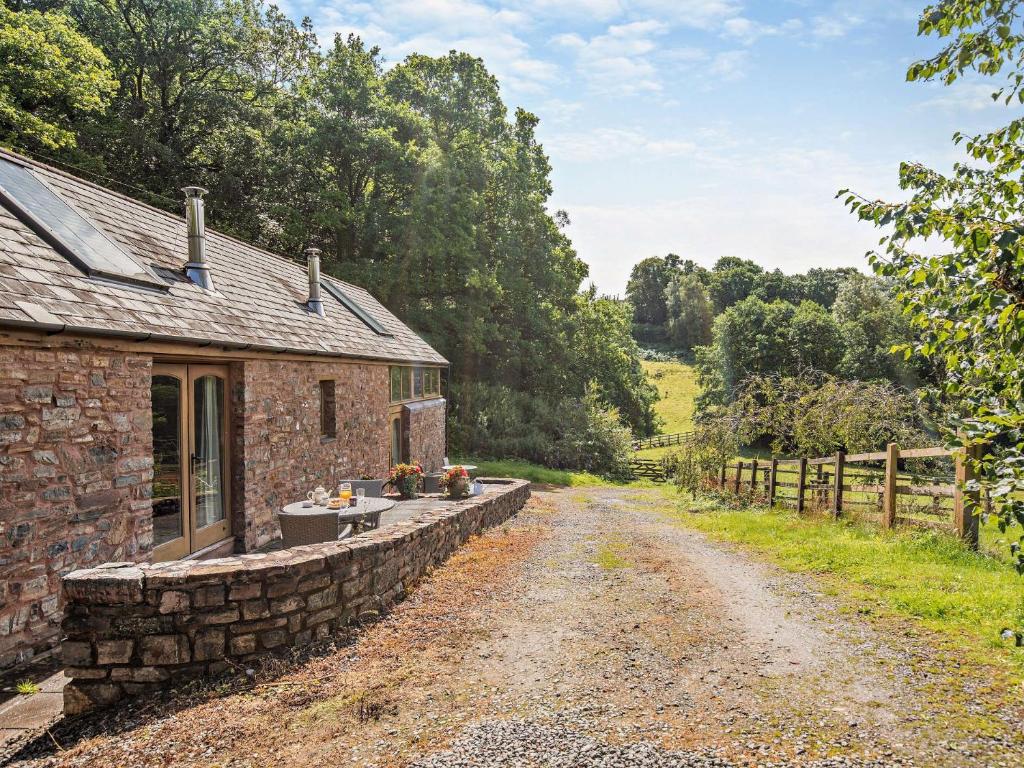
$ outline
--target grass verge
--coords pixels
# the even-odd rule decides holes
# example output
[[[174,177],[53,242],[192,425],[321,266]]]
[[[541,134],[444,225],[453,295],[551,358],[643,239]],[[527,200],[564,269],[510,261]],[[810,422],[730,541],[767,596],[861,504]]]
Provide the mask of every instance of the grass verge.
[[[500,477],[524,479],[534,483],[573,487],[583,486],[610,485],[609,481],[590,473],[553,469],[521,460],[490,460],[467,458],[460,458],[455,461],[459,463],[477,466],[476,475],[488,477]]]
[[[679,502],[670,513],[675,520],[719,540],[732,542],[754,549],[787,570],[828,576],[837,593],[856,597],[861,614],[877,613],[912,619],[927,628],[965,644],[966,649],[1009,660],[1018,675],[1024,671],[1024,651],[1012,648],[999,637],[1002,629],[1024,627],[1024,579],[995,558],[969,551],[960,541],[946,534],[901,529],[886,531],[869,524],[815,517],[799,517],[791,511],[747,509],[733,510]]]

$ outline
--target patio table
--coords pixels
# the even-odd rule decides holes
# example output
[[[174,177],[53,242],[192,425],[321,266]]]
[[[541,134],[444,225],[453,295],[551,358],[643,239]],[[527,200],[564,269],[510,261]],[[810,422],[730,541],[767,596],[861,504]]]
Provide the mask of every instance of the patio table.
[[[347,524],[352,526],[353,533],[358,533],[365,529],[371,529],[379,526],[380,516],[384,512],[394,508],[396,502],[392,499],[372,497],[364,497],[363,501],[356,507],[343,507],[337,510],[333,510],[324,505],[304,506],[304,502],[300,501],[289,504],[284,507],[279,515],[300,519],[304,516],[321,516],[329,512],[336,512],[339,525]]]

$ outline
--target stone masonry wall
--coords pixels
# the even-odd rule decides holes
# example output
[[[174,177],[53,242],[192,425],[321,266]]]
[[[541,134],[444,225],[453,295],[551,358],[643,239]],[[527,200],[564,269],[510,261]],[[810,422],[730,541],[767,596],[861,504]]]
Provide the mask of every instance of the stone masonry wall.
[[[65,711],[70,714],[228,670],[228,660],[242,662],[287,648],[309,643],[358,618],[371,618],[396,601],[432,566],[442,562],[469,537],[508,519],[525,504],[530,492],[526,481],[485,481],[488,493],[419,515],[407,521],[341,541],[298,547],[269,554],[252,554],[206,561],[181,561],[148,565],[117,563],[69,574],[63,583],[66,600],[64,658],[71,681],[65,689]]]
[[[147,355],[93,348],[89,345],[56,343],[36,346],[0,345],[0,670],[17,666],[59,643],[61,578],[71,570],[105,562],[145,559],[152,547],[151,501],[152,455],[150,396],[151,358]]]
[[[439,471],[445,457],[446,417],[446,402],[443,398],[407,404],[409,411],[409,427],[410,459],[416,461],[420,461],[426,471],[430,472]]]
[[[276,514],[283,506],[306,496],[306,492],[320,484],[330,489],[343,480],[365,476],[386,477],[389,465],[389,435],[388,416],[389,386],[387,366],[342,361],[308,362],[253,360],[235,366],[233,372],[234,460],[233,504],[234,530],[244,552],[257,548],[280,535]],[[323,379],[335,380],[337,438],[329,439],[320,437],[319,381]]]

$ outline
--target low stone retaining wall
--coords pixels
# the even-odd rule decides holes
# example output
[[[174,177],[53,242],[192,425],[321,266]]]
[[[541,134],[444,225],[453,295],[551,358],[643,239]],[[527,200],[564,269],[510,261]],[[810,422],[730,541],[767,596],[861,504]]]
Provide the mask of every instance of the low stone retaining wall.
[[[303,546],[268,554],[253,554],[203,561],[180,561],[152,564],[115,563],[70,573],[63,581],[65,600],[63,659],[70,682],[65,689],[65,712],[71,714],[227,670],[229,660],[240,662],[319,639],[355,620],[372,618],[399,599],[431,567],[444,561],[468,538],[513,516],[531,495],[526,481],[484,479],[488,493],[419,515],[407,521],[338,542]]]

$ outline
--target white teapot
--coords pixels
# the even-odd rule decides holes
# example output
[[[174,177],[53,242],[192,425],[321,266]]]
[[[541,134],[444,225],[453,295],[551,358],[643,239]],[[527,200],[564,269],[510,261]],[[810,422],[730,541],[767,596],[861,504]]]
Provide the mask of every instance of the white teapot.
[[[321,506],[325,504],[329,497],[328,493],[323,486],[317,486],[314,490],[307,493],[307,498],[315,504]]]

